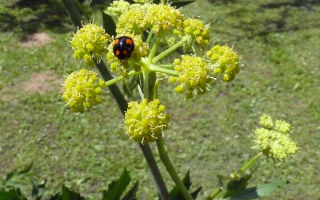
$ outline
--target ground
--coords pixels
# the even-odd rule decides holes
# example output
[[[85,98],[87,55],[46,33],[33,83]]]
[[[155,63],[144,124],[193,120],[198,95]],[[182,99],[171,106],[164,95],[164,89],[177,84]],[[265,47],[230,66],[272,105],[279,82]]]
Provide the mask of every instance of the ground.
[[[251,185],[270,181],[283,180],[290,181],[285,189],[264,199],[319,199],[320,185],[319,149],[320,109],[318,104],[320,100],[320,36],[320,8],[319,1],[284,0],[280,1],[264,0],[257,1],[243,0],[217,1],[199,0],[183,9],[184,14],[195,17],[199,16],[211,25],[211,44],[228,44],[241,55],[242,70],[234,81],[228,84],[220,83],[213,85],[208,95],[187,101],[183,100],[183,96],[175,93],[172,85],[165,83],[160,87],[160,98],[172,116],[169,130],[165,132],[165,137],[171,157],[180,175],[191,169],[191,176],[194,186],[203,185],[202,197],[217,185],[216,174],[228,175],[257,152],[253,147],[253,130],[257,125],[258,117],[263,113],[268,113],[276,118],[284,119],[290,122],[294,128],[293,137],[300,149],[296,157],[290,157],[284,164],[263,158],[260,166]],[[71,113],[61,98],[61,81],[68,73],[86,66],[82,62],[73,60],[72,50],[68,44],[72,31],[60,33],[45,29],[38,32],[46,35],[46,42],[40,45],[33,39],[30,43],[20,40],[20,34],[13,31],[0,33],[0,162],[0,175],[4,176],[8,172],[34,161],[37,180],[47,179],[49,188],[53,191],[61,183],[78,187],[85,196],[95,197],[126,167],[130,170],[134,179],[141,181],[139,199],[152,199],[155,195],[155,189],[145,162],[140,151],[123,132],[123,118],[109,92],[104,96],[105,102],[91,111],[81,115]],[[160,163],[162,171],[171,186],[173,185]]]

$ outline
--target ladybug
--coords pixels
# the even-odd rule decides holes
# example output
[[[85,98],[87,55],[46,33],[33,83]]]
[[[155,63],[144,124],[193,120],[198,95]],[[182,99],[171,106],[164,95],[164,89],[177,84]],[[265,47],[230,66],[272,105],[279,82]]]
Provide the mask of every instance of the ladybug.
[[[115,39],[113,47],[113,52],[116,57],[120,60],[122,60],[126,59],[130,57],[134,50],[134,44],[133,39],[127,36],[123,36]]]

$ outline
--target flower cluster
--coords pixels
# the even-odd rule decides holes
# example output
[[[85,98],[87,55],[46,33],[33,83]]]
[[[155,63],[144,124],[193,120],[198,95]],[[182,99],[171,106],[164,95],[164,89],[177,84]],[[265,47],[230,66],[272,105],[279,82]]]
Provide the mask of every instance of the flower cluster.
[[[157,140],[162,134],[163,130],[168,129],[168,124],[170,119],[168,114],[165,114],[165,106],[160,104],[160,101],[157,99],[150,102],[146,99],[142,99],[141,103],[135,102],[129,102],[128,109],[125,115],[125,119],[124,123],[126,132],[134,142],[138,142],[144,144]]]
[[[140,4],[136,5],[136,4],[132,5],[125,13],[121,9],[117,7],[111,9],[117,11],[111,11],[116,15],[122,12],[118,20],[117,27],[117,33],[129,33],[140,34],[149,29],[154,33],[158,33],[161,31],[168,31],[175,28],[181,27],[184,19],[183,15],[177,10],[169,5],[161,4],[149,4],[147,3],[142,5]],[[107,10],[108,13],[112,12]]]
[[[223,46],[217,45],[213,47],[206,54],[206,55],[214,64],[213,72],[215,76],[222,75],[222,80],[225,81],[230,81],[234,79],[236,75],[240,70],[239,57],[232,49],[227,46]]]
[[[107,33],[105,33],[104,29],[94,24],[91,23],[86,25],[77,31],[77,32],[73,37],[71,43],[72,48],[74,51],[74,57],[77,59],[81,59],[83,58],[86,63],[90,66],[94,66],[94,62],[93,58],[100,60],[107,51],[106,44],[110,37]]]
[[[110,6],[109,6],[105,12],[106,13],[110,15],[115,17],[119,17],[120,16],[130,8],[130,3],[126,1],[122,0],[117,0],[119,1],[113,1]]]
[[[111,71],[120,73],[121,74],[125,76],[126,76],[129,71],[131,70],[140,71],[141,66],[138,62],[141,58],[147,56],[147,55],[149,51],[149,46],[147,43],[143,42],[141,35],[135,35],[131,34],[127,33],[129,34],[124,34],[132,38],[134,42],[135,48],[130,58],[126,60],[121,61],[114,56],[113,51],[113,43],[112,41],[108,47],[107,60],[110,65]],[[125,35],[119,34],[121,35],[117,35],[117,37],[123,36]]]
[[[145,5],[146,6],[140,5],[142,6],[133,6],[128,10],[122,14],[119,18],[116,27],[117,25],[117,32],[118,34],[131,33],[138,35],[138,34],[142,34],[150,25],[150,24],[147,17],[146,16],[146,8],[149,6]]]
[[[80,69],[82,70],[71,73],[65,80],[64,85],[64,89],[63,98],[70,107],[73,112],[84,112],[85,107],[89,108],[102,102],[100,96],[102,91],[102,87],[104,87],[105,83],[104,81],[100,80],[95,72],[86,70],[87,69]]]
[[[180,93],[185,93],[186,99],[191,98],[195,94],[203,94],[208,91],[209,83],[214,79],[210,75],[210,70],[206,61],[199,57],[192,56],[188,55],[183,55],[181,60],[179,59],[174,59],[174,70],[179,73],[178,77],[170,77],[168,81],[173,82],[179,81],[180,85],[176,87],[176,91]]]
[[[161,31],[168,31],[171,29],[178,29],[183,26],[182,25],[184,18],[182,14],[179,11],[172,7],[168,5],[162,4],[156,5],[158,4],[152,4],[152,6],[148,9],[147,16],[149,22],[152,26],[151,29],[154,33],[158,33]]]
[[[183,23],[183,30],[174,29],[174,34],[179,35],[177,36],[183,37],[187,35],[189,35],[192,40],[190,41],[194,41],[201,46],[205,46],[208,45],[209,39],[209,29],[208,25],[204,25],[203,21],[199,20],[201,19],[196,19],[188,18],[190,19],[186,19]]]
[[[276,124],[273,123],[272,118],[268,115],[264,114],[260,119],[260,124],[264,128],[257,128],[255,131],[256,142],[260,148],[263,154],[274,159],[284,160],[287,156],[287,154],[295,154],[298,149],[295,142],[293,142],[289,134],[290,130],[290,124],[284,121],[280,120],[276,120]]]

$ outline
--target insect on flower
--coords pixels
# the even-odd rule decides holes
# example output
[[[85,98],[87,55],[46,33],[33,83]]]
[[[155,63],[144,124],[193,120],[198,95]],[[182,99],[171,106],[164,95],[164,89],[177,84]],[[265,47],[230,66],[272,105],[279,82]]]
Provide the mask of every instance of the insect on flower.
[[[133,39],[127,36],[123,36],[115,39],[113,48],[113,52],[116,57],[120,60],[126,59],[130,57],[134,50],[134,44]]]

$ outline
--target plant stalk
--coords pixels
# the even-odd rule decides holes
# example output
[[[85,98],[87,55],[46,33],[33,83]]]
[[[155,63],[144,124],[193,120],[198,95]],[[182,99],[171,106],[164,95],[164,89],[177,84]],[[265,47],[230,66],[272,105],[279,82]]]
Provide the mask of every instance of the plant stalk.
[[[169,158],[169,157],[164,145],[164,141],[162,137],[160,137],[156,142],[158,151],[160,156],[160,158],[165,166],[169,174],[175,183],[178,189],[182,194],[186,200],[193,200],[193,198],[186,188],[183,183],[180,179],[176,171],[175,170],[173,165]]]
[[[261,152],[259,152],[259,153],[254,156],[254,157],[244,164],[241,168],[237,173],[240,175],[241,175],[248,169],[253,166],[254,163],[261,157],[263,153]]]
[[[170,200],[170,197],[167,189],[162,177],[159,169],[155,160],[152,152],[149,146],[150,145],[145,145],[139,144],[139,146],[147,162],[153,178],[155,182],[156,186],[157,189],[162,200]],[[82,26],[81,22],[81,18],[79,12],[76,8],[73,1],[71,0],[63,0],[63,3],[72,20],[72,21],[76,27],[80,28]],[[123,115],[124,115],[126,110],[127,110],[128,105],[123,95],[119,89],[116,84],[109,86],[109,88],[117,103]],[[105,64],[101,61],[100,63],[96,63],[96,65],[100,73],[106,82],[113,78],[111,74],[108,70]]]
[[[180,47],[185,43],[188,38],[186,37],[184,38],[175,44],[164,51],[152,59],[153,64],[154,63],[158,63],[157,62],[165,57]]]

